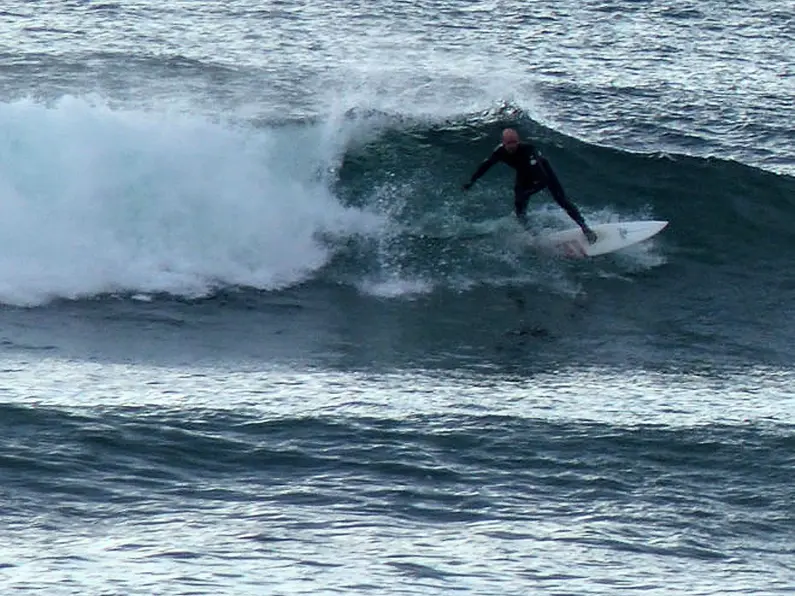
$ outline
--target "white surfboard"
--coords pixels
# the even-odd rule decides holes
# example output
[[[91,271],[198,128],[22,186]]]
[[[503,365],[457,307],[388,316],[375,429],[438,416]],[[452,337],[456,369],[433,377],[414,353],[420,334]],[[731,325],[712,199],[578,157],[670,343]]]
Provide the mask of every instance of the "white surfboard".
[[[668,221],[631,221],[600,224],[592,226],[592,230],[597,234],[597,241],[590,245],[579,227],[569,229],[547,235],[536,240],[535,244],[543,250],[559,255],[574,258],[592,257],[617,251],[649,239],[661,231],[668,225]]]

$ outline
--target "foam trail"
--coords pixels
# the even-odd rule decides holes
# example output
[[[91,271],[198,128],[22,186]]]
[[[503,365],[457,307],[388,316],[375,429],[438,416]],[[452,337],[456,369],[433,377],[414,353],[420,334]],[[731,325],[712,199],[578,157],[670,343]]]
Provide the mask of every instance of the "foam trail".
[[[0,302],[31,306],[58,297],[72,298],[110,292],[167,292],[195,297],[222,285],[244,285],[264,289],[282,288],[306,279],[331,259],[330,248],[318,241],[318,232],[344,233],[370,231],[379,225],[378,218],[363,211],[345,208],[333,197],[320,171],[334,159],[334,142],[313,142],[313,129],[235,128],[193,116],[112,109],[101,103],[66,97],[50,107],[28,100],[0,104],[0,125],[5,132],[0,142],[0,197],[4,209],[0,221]]]

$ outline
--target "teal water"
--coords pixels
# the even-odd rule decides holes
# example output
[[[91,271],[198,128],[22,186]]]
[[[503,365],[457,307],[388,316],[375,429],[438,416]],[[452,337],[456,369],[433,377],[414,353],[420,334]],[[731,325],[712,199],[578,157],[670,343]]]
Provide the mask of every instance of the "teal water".
[[[573,2],[267,3],[237,2],[13,2],[0,9],[0,431],[1,542],[0,583],[3,592],[63,594],[547,594],[607,594],[636,589],[655,594],[781,594],[794,590],[792,294],[793,136],[791,2]],[[659,237],[622,253],[584,262],[550,258],[532,251],[511,217],[511,172],[497,166],[466,195],[459,187],[496,144],[503,126],[514,126],[548,155],[568,192],[591,222],[652,218],[671,222]],[[539,234],[571,224],[543,193],[530,204],[532,232]]]

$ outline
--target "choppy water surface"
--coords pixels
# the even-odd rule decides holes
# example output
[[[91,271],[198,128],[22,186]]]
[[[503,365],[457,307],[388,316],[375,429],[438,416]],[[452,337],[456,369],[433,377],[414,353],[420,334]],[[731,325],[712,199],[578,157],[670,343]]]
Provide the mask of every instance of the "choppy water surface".
[[[0,447],[0,586],[3,592],[63,594],[440,594],[610,594],[631,589],[658,594],[781,594],[795,590],[793,506],[793,232],[793,2],[465,2],[362,3],[142,2],[9,2],[0,11]],[[539,255],[511,217],[511,172],[496,167],[466,195],[459,190],[508,125],[545,151],[572,199],[590,222],[661,218],[671,223],[656,239],[620,254],[578,263]],[[571,225],[547,196],[531,203],[532,235]]]

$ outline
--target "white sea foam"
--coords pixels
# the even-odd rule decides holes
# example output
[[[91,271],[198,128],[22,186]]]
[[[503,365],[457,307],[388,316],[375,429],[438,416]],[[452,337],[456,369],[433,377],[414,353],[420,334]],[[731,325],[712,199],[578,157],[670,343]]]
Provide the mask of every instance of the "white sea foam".
[[[330,248],[317,239],[320,233],[366,233],[378,229],[381,219],[372,213],[344,207],[330,191],[323,169],[335,160],[335,138],[309,129],[237,128],[192,115],[114,109],[101,102],[66,97],[49,106],[28,99],[0,105],[0,203],[0,302],[31,306],[58,297],[78,297],[107,292],[168,292],[184,295],[201,295],[218,285],[244,285],[267,290],[301,282],[329,262]]]

